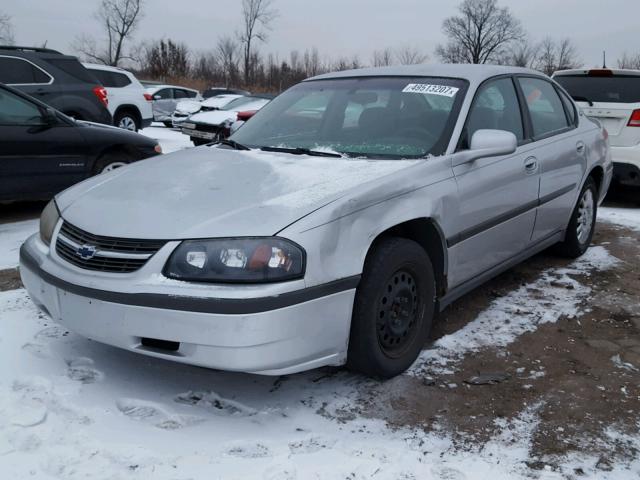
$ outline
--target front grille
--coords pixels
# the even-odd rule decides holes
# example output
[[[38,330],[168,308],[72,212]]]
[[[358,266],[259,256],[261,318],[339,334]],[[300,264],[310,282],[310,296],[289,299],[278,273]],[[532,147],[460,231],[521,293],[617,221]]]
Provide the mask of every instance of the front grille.
[[[214,133],[219,133],[221,129],[220,126],[216,125],[200,124],[196,124],[196,130],[205,132]]]
[[[64,221],[58,234],[56,242],[56,253],[66,261],[78,267],[89,270],[118,273],[127,273],[135,271],[142,267],[166,242],[157,240],[143,240],[117,238],[94,235],[78,228]],[[81,250],[84,255],[79,255]]]

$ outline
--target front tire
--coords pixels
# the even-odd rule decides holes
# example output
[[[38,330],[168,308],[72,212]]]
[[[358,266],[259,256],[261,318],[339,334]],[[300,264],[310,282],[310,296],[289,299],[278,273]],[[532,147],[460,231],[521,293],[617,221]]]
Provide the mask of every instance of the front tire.
[[[578,198],[578,202],[574,208],[565,236],[565,240],[556,246],[558,253],[569,258],[576,258],[584,254],[591,243],[595,228],[597,213],[598,188],[592,177],[589,177],[585,183]]]
[[[93,175],[99,175],[97,174],[107,173],[118,168],[120,168],[130,163],[132,161],[128,158],[121,154],[107,154],[97,160],[94,166]]]
[[[431,329],[435,311],[436,299],[435,277],[429,256],[419,244],[408,239],[392,237],[381,241],[373,247],[366,260],[361,281],[357,289],[352,319],[347,365],[350,369],[375,377],[390,378],[404,372],[417,358]]]

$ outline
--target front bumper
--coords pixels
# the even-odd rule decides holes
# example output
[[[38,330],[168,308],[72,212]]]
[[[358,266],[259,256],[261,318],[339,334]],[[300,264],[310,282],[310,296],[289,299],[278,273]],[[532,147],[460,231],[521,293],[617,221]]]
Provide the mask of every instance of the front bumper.
[[[288,374],[328,365],[340,365],[345,362],[353,301],[357,282],[355,278],[327,290],[305,289],[277,296],[240,299],[185,297],[179,286],[174,287],[174,294],[159,294],[133,291],[124,293],[97,289],[100,280],[86,272],[83,283],[77,281],[80,277],[73,267],[63,276],[51,273],[53,261],[46,247],[35,234],[22,246],[20,254],[20,272],[22,280],[33,301],[56,321],[78,334],[106,344],[160,358],[217,369],[271,375]],[[179,343],[179,349],[172,351],[143,345],[143,338]]]

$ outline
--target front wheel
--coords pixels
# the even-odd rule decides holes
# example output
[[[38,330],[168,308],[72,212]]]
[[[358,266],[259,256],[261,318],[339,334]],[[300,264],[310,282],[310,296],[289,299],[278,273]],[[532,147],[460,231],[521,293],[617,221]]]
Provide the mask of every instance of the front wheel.
[[[140,123],[136,115],[126,111],[122,112],[118,112],[114,119],[114,125],[125,130],[137,132],[140,128]]]
[[[428,255],[420,245],[408,239],[394,237],[380,241],[373,247],[366,260],[362,278],[357,290],[354,304],[347,362],[348,368],[376,377],[389,378],[402,373],[416,360],[430,331],[435,311],[435,279],[432,265]]]
[[[591,243],[595,229],[597,210],[598,189],[592,177],[589,177],[585,183],[571,217],[565,236],[565,240],[557,245],[557,251],[562,255],[571,258],[576,258],[585,253]]]

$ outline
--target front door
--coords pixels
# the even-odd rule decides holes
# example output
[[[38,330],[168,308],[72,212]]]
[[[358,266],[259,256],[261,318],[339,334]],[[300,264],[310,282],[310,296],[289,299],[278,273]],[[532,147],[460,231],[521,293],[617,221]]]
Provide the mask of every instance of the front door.
[[[84,142],[76,127],[65,123],[61,120],[52,123],[48,121],[44,111],[36,104],[5,89],[0,89],[0,199],[7,200],[48,198],[71,185],[83,179],[86,175],[86,159]]]
[[[539,192],[539,178],[538,165],[530,154],[531,144],[526,144],[521,109],[512,77],[501,77],[487,82],[479,89],[469,113],[460,148],[466,148],[474,132],[480,129],[496,129],[509,131],[515,134],[519,142],[518,150],[512,155],[480,159],[454,168],[458,191],[458,213],[455,220],[455,234],[447,239],[450,257],[449,282],[451,286],[459,285],[516,256],[529,246],[534,226]]]

